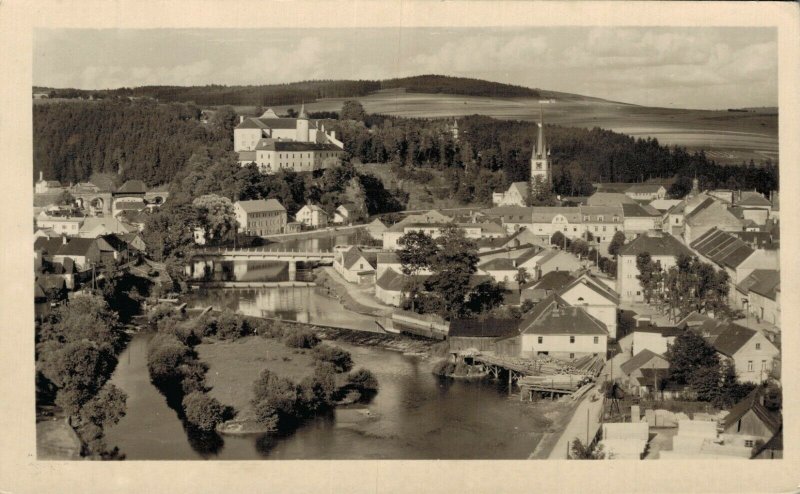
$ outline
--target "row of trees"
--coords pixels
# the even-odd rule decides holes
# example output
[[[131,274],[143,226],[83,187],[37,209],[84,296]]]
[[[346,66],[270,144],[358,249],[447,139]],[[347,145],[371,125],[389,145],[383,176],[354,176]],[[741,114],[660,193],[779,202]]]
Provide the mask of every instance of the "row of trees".
[[[613,278],[616,278],[617,265],[616,254],[612,254],[613,258],[609,258],[602,255],[596,247],[590,244],[593,240],[593,236],[590,232],[586,232],[585,238],[571,239],[566,236],[560,231],[556,231],[550,238],[551,245],[557,246],[581,258],[587,259],[592,262],[604,273]],[[618,245],[620,235],[623,243],[624,241],[624,233],[620,232],[616,232],[609,247],[610,252],[612,245]],[[618,248],[614,248],[615,252],[618,252]]]
[[[473,286],[471,280],[477,269],[478,258],[476,244],[471,240],[466,238],[464,232],[453,223],[443,228],[439,237],[435,240],[429,235],[422,232],[409,232],[399,239],[400,248],[397,252],[401,265],[402,272],[409,278],[403,290],[405,294],[404,307],[422,313],[435,313],[447,319],[472,316],[488,312],[502,303],[504,287],[492,281],[485,281]],[[431,271],[432,275],[423,279],[420,274]]]
[[[731,310],[727,303],[730,277],[725,270],[717,270],[711,265],[696,258],[681,254],[676,259],[676,265],[664,270],[659,261],[654,261],[648,252],[637,255],[636,264],[639,272],[638,277],[646,303],[654,303],[670,313],[672,317],[679,318],[693,311],[704,313],[712,313],[718,316],[730,315]]]
[[[81,455],[108,459],[121,457],[118,448],[109,448],[104,439],[104,428],[117,423],[125,414],[127,396],[123,391],[108,382],[117,364],[117,355],[124,345],[125,337],[116,314],[100,296],[81,296],[58,308],[36,327],[36,361],[37,407],[55,405],[63,410],[82,442]]]

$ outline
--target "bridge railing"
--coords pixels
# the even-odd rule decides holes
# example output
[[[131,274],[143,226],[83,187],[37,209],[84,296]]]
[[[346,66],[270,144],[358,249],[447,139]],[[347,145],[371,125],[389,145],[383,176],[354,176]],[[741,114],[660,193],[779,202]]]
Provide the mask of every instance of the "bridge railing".
[[[236,255],[257,254],[271,254],[277,256],[326,256],[333,255],[335,252],[331,250],[306,251],[293,249],[287,250],[276,250],[260,248],[234,249],[212,248],[205,248],[197,251],[198,254]]]

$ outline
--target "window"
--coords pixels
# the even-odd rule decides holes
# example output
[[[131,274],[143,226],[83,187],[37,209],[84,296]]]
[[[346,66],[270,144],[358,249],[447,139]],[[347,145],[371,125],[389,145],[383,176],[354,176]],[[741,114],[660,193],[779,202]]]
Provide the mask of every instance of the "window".
[[[593,342],[594,344],[598,344],[599,342],[599,338],[598,336],[594,336],[593,338]]]
[[[570,336],[570,343],[573,344],[575,343],[575,336]]]
[[[744,443],[745,447],[753,447],[754,445],[754,441],[752,440],[745,440]]]
[[[747,368],[748,371],[753,371],[753,361],[748,361]]]
[[[761,368],[762,370],[766,370],[766,366],[767,364],[766,360],[762,360],[762,364]]]
[[[538,343],[541,344],[543,343],[543,338],[544,337],[540,336],[538,338]]]
[[[570,357],[568,358],[573,359],[575,358],[575,354],[574,353],[570,353]]]
[[[640,296],[641,295],[641,291],[637,291],[636,294],[638,296]]]
[[[761,348],[761,344],[756,342],[755,347],[756,350],[760,350]]]

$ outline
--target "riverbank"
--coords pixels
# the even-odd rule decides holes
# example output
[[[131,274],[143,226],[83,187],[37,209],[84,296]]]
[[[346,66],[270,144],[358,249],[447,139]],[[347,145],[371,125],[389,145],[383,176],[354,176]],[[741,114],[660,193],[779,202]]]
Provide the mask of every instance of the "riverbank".
[[[303,232],[278,234],[266,236],[263,238],[275,242],[284,242],[294,240],[321,238],[329,237],[332,234],[338,234],[351,233],[361,229],[366,228],[366,225],[353,225],[351,226],[346,226],[332,227],[309,231]]]
[[[384,317],[388,316],[393,312],[393,308],[383,304],[374,297],[374,284],[372,288],[349,283],[332,267],[322,267],[315,271],[315,282],[320,288],[328,290],[329,295],[337,299],[347,309],[365,315],[380,317]],[[369,293],[372,289],[373,293]]]

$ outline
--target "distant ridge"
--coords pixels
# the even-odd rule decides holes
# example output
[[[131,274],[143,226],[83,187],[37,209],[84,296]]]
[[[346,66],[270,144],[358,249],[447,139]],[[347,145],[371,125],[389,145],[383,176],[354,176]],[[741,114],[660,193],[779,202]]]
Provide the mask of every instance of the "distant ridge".
[[[69,98],[89,98],[130,97],[153,98],[163,102],[193,102],[200,105],[242,105],[271,106],[307,103],[323,98],[340,98],[364,96],[383,89],[405,88],[407,92],[434,94],[444,94],[501,98],[561,98],[602,101],[596,98],[471,78],[428,74],[382,80],[312,80],[281,84],[228,86],[223,85],[185,86],[145,86],[130,88],[87,90],[64,88],[33,87],[33,92],[48,92],[54,97]]]

